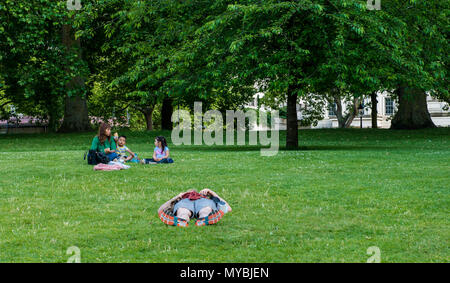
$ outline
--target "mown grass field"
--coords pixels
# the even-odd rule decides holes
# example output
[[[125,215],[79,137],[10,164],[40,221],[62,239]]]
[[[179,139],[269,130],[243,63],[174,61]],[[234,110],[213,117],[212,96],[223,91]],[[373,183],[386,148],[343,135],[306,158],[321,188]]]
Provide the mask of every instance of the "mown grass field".
[[[449,218],[450,196],[450,127],[429,130],[401,131],[362,129],[299,130],[300,150],[279,152],[275,157],[263,157],[256,146],[169,146],[175,163],[167,165],[132,165],[132,169],[113,172],[95,172],[82,158],[95,133],[74,134],[0,135],[0,262],[68,262],[67,249],[73,245],[81,249],[81,262],[367,262],[367,249],[372,246],[380,247],[382,262],[450,262],[450,233]],[[193,189],[201,190],[206,187],[215,191],[229,202],[234,210],[214,226],[181,228],[167,226],[159,220],[156,211],[163,202],[182,191]],[[153,136],[162,134],[170,138],[170,132],[124,132],[128,137],[128,146],[142,157],[150,157],[153,150]],[[284,144],[284,132],[279,143]]]

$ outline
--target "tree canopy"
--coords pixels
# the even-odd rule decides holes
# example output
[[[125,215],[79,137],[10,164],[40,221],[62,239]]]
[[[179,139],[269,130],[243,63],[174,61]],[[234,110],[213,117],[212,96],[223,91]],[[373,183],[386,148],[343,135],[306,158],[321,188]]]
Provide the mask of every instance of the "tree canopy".
[[[0,107],[12,102],[22,111],[47,118],[56,130],[60,118],[68,116],[68,97],[81,97],[92,107],[91,114],[100,112],[117,113],[129,108],[146,116],[147,129],[152,129],[153,110],[164,101],[192,108],[194,101],[199,100],[209,107],[221,110],[241,108],[258,91],[266,92],[267,97],[287,105],[287,147],[296,148],[298,143],[297,103],[299,99],[314,95],[312,101],[340,102],[344,97],[356,104],[372,93],[384,90],[404,94],[402,98],[425,92],[449,102],[448,83],[448,51],[449,1],[399,0],[383,1],[380,10],[369,10],[365,0],[247,0],[241,1],[219,0],[84,0],[80,10],[68,11],[65,1],[29,1],[5,0],[0,6]],[[60,34],[66,29],[66,38]]]

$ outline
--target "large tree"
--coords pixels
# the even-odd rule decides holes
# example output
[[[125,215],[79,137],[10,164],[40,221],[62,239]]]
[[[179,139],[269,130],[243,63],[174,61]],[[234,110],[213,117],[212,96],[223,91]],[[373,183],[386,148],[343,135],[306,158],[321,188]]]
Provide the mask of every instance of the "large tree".
[[[254,89],[243,82],[231,90],[227,77],[209,81],[198,75],[212,63],[204,60],[192,61],[191,51],[187,47],[194,38],[196,30],[204,24],[210,15],[217,13],[216,3],[205,0],[177,1],[167,0],[165,1],[125,1],[121,6],[115,5],[113,10],[109,10],[106,17],[102,17],[107,9],[112,6],[111,2],[102,2],[100,6],[88,3],[84,5],[85,14],[78,15],[77,19],[79,31],[79,36],[87,41],[97,39],[99,31],[91,27],[105,25],[101,32],[106,36],[106,40],[102,43],[100,56],[104,58],[102,62],[102,79],[109,84],[108,88],[111,94],[118,94],[114,89],[123,89],[120,101],[141,112],[146,119],[147,130],[153,129],[152,113],[156,105],[162,105],[161,118],[163,129],[171,129],[172,124],[171,119],[174,104],[193,108],[194,101],[202,101],[205,107],[213,107],[222,110],[241,105],[250,99]]]
[[[406,27],[403,37],[403,45],[402,54],[408,61],[399,72],[403,74],[399,79],[395,91],[399,105],[391,125],[391,129],[413,129],[435,127],[427,108],[427,93],[438,98],[448,101],[450,96],[448,90],[449,83],[448,78],[449,48],[448,33],[450,6],[448,1],[412,0],[408,1],[399,1],[387,7],[390,13],[404,21]]]
[[[24,3],[14,0],[5,0],[5,4],[0,4],[0,35],[6,39],[0,42],[0,91],[2,105],[11,102],[26,110],[32,101],[36,107],[28,111],[39,109],[56,127],[65,110],[62,130],[84,130],[88,124],[86,103],[96,83],[105,87],[105,98],[113,112],[128,106],[141,111],[146,118],[147,129],[152,129],[152,112],[158,104],[163,106],[163,128],[170,128],[171,124],[166,122],[174,104],[192,107],[194,101],[204,101],[204,106],[224,110],[230,107],[237,108],[252,97],[258,88],[287,104],[287,148],[298,147],[297,105],[299,98],[313,96],[332,97],[335,103],[350,95],[355,106],[364,97],[382,90],[394,90],[400,101],[400,107],[393,125],[409,123],[406,118],[416,114],[423,121],[427,119],[424,97],[425,91],[448,101],[448,42],[444,27],[448,25],[448,1],[395,0],[384,3],[381,11],[368,11],[366,1],[334,0],[309,0],[301,1],[253,0],[236,1],[226,0],[162,0],[157,1],[119,0],[84,1],[82,10],[69,12],[64,1],[49,2],[35,1]],[[348,125],[354,115],[354,111],[347,117],[342,116],[342,125]],[[408,103],[408,97],[422,102]]]
[[[75,75],[69,79],[71,80],[66,83],[66,91],[63,122],[59,130],[61,132],[73,132],[86,131],[90,129],[90,121],[88,116],[87,99],[87,93],[85,85],[85,81],[88,74],[86,72]],[[76,62],[80,69],[86,69],[86,65],[82,58],[82,50],[80,40],[75,38],[75,32],[72,26],[73,22],[73,18],[69,18],[66,23],[63,24],[62,29],[62,42],[66,52],[74,54]],[[67,73],[70,73],[70,67],[66,68]]]
[[[245,82],[258,82],[263,90],[279,96],[279,101],[287,102],[287,131],[286,148],[298,148],[298,138],[297,103],[299,98],[313,92],[330,92],[333,88],[339,93],[353,92],[357,98],[374,91],[375,85],[368,90],[362,90],[367,81],[377,82],[376,74],[369,72],[373,69],[364,65],[365,52],[370,47],[394,56],[398,31],[402,27],[390,21],[385,21],[386,13],[373,13],[366,8],[366,1],[255,1],[247,0],[234,5],[234,1],[219,1],[216,5],[224,11],[209,20],[197,33],[197,37],[188,45],[197,63],[204,61],[211,62],[197,76],[207,78],[208,83],[223,78],[230,78],[230,83],[241,84]]]
[[[81,91],[76,82],[79,77],[86,73],[83,63],[79,61],[78,53],[71,48],[66,48],[73,43],[73,34],[69,32],[71,22],[68,18],[68,12],[65,1],[28,1],[6,0],[0,4],[0,66],[0,75],[3,79],[2,87],[4,100],[15,105],[17,111],[27,114],[41,116],[48,121],[50,130],[56,130],[59,126],[59,121],[63,115],[64,97],[76,97]],[[66,110],[81,110],[67,105]],[[69,119],[66,114],[65,120]]]
[[[154,109],[158,103],[165,105],[164,118],[170,120],[171,112],[168,116],[166,111],[171,109],[171,95],[164,85],[168,80],[173,78],[174,71],[168,68],[168,62],[182,39],[179,33],[186,21],[177,21],[178,13],[182,13],[177,9],[184,4],[178,1],[116,1],[103,1],[99,3],[87,3],[84,8],[87,13],[78,15],[77,19],[79,31],[78,35],[86,42],[94,41],[98,42],[97,37],[102,38],[97,55],[103,58],[100,63],[103,69],[98,72],[103,75],[96,77],[101,79],[107,90],[104,94],[114,97],[113,101],[139,111],[145,118],[147,130],[153,130],[153,122],[152,118]]]

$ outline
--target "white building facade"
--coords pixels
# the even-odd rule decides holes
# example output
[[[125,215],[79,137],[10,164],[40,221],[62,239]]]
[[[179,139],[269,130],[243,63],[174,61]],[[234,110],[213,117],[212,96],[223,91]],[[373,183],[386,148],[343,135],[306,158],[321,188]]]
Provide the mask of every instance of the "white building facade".
[[[397,103],[388,92],[377,93],[377,119],[378,128],[390,128],[392,119],[397,110]],[[450,112],[448,103],[440,101],[427,95],[427,100],[428,110],[435,125],[439,127],[450,127]],[[336,116],[330,108],[332,107],[327,107],[323,109],[324,119],[320,120],[316,126],[305,127],[307,128],[338,128],[338,121]],[[371,108],[366,106],[363,115],[357,115],[351,123],[350,127],[360,127],[362,122],[362,128],[371,128],[372,126]],[[248,108],[267,110],[269,109],[260,105],[259,99],[265,95],[263,93],[259,93],[254,96],[254,101],[245,106]],[[296,105],[298,110],[297,115],[298,120],[302,120],[302,114],[301,110],[305,107],[304,101],[300,100],[300,104]],[[278,119],[277,127],[281,130],[286,129],[286,119]],[[370,97],[363,100],[363,105],[370,103]],[[342,104],[344,114],[347,110],[345,101]]]

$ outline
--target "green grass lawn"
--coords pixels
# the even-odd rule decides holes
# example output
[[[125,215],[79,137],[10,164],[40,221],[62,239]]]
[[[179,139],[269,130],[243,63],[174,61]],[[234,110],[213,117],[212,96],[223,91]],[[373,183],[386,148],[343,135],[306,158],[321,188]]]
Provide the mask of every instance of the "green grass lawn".
[[[450,229],[449,222],[450,190],[450,128],[438,128],[433,130],[405,131],[354,129],[299,130],[300,151],[281,151],[274,157],[261,157],[259,148],[252,146],[169,146],[175,163],[166,165],[132,165],[132,169],[113,172],[95,172],[82,158],[95,133],[75,134],[15,135],[0,135],[0,262],[66,262],[70,256],[65,253],[69,247],[76,246],[81,249],[81,262],[367,262],[367,249],[372,246],[380,247],[382,262],[450,262]],[[158,218],[157,209],[165,201],[182,191],[190,189],[200,190],[207,187],[215,191],[229,202],[233,209],[215,226],[178,228],[165,225]],[[152,157],[153,137],[160,133],[170,138],[170,132],[124,132],[128,137],[128,146],[142,157]],[[284,146],[284,132],[280,142]]]

